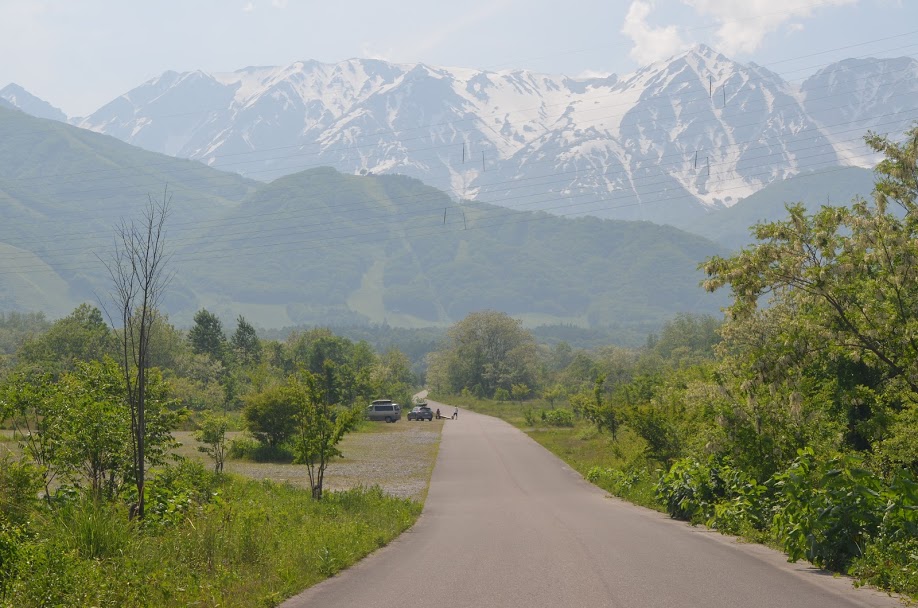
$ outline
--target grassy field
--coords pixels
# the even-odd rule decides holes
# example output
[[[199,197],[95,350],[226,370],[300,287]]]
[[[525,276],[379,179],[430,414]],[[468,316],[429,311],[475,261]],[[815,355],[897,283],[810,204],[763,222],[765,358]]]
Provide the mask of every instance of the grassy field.
[[[394,424],[366,423],[345,438],[340,447],[345,457],[329,464],[323,501],[312,500],[304,466],[228,460],[225,476],[216,476],[200,467],[211,465],[188,430],[175,433],[185,465],[151,472],[148,516],[142,523],[128,518],[126,506],[119,502],[83,500],[63,502],[50,509],[36,502],[31,515],[17,528],[0,528],[0,548],[12,549],[0,557],[0,608],[52,606],[141,607],[177,606],[224,607],[272,606],[349,566],[389,542],[415,523],[421,511],[438,450],[443,421],[409,423],[404,420]],[[19,450],[9,431],[0,432],[0,453]]]

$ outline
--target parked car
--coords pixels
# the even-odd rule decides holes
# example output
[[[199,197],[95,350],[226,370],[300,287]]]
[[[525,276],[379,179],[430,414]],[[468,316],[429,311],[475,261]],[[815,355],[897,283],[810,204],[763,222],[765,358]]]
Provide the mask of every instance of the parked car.
[[[433,418],[433,413],[431,409],[427,406],[416,406],[407,414],[407,418],[409,421],[414,420],[424,420],[431,421]]]
[[[401,412],[399,404],[387,399],[373,401],[371,405],[367,408],[367,418],[372,421],[384,421],[388,423],[392,423],[398,421],[401,417]]]

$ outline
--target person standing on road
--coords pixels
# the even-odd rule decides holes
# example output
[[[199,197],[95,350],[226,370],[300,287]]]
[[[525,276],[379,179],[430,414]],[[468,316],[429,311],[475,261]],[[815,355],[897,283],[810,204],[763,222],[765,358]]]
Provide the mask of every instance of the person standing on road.
[[[439,408],[437,408],[436,413],[436,419],[440,419],[441,417],[441,413]]]
[[[458,407],[455,407],[454,412],[452,416],[453,419],[458,419]]]

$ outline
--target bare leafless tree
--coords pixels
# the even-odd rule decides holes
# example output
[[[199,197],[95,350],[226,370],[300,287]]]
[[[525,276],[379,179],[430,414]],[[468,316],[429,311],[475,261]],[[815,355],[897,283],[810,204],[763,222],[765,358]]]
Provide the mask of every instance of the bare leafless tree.
[[[122,220],[116,227],[114,250],[109,259],[102,259],[112,279],[111,308],[102,304],[113,326],[121,325],[120,353],[125,383],[125,398],[131,414],[133,473],[138,495],[135,514],[140,518],[144,517],[145,447],[146,426],[145,411],[145,395],[150,341],[153,323],[166,288],[172,277],[166,270],[170,256],[165,249],[165,225],[172,199],[166,187],[161,201],[150,195],[140,220]]]

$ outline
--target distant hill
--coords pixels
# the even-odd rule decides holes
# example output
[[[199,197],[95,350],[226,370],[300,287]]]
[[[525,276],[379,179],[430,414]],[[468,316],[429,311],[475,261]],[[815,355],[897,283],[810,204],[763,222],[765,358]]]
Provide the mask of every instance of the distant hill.
[[[873,189],[875,176],[872,170],[855,167],[847,167],[807,173],[771,184],[760,191],[745,198],[732,207],[714,211],[703,218],[699,218],[682,226],[687,231],[704,236],[731,250],[736,250],[752,242],[751,227],[758,223],[776,221],[787,217],[786,204],[801,202],[812,213],[824,205],[849,205],[855,196],[869,198]]]
[[[113,226],[122,218],[135,218],[150,196],[161,196],[167,185],[174,202],[170,224],[176,233],[237,204],[253,187],[253,182],[237,175],[216,171],[194,161],[181,160],[136,148],[118,140],[53,121],[34,118],[22,112],[0,107],[0,302],[0,310],[43,310],[51,316],[65,314],[82,301],[94,301],[108,289],[107,275],[97,256],[106,256],[112,251]]]
[[[405,176],[352,176],[321,168],[287,176],[265,185],[201,165],[141,150],[105,136],[0,108],[0,310],[42,310],[52,317],[67,313],[79,302],[103,299],[110,283],[100,260],[112,252],[113,226],[121,217],[136,217],[150,195],[159,197],[167,185],[174,198],[168,227],[174,277],[165,302],[166,311],[180,324],[189,324],[194,312],[203,305],[230,321],[240,313],[264,328],[312,323],[335,324],[387,323],[398,327],[446,326],[472,311],[490,308],[508,312],[533,326],[560,323],[581,327],[617,324],[621,327],[649,327],[679,312],[716,312],[725,296],[703,293],[697,263],[725,250],[702,237],[649,223],[580,218],[575,220],[477,203],[458,204],[442,192]]]
[[[494,308],[524,319],[528,324],[567,323],[583,326],[623,323],[659,322],[681,311],[716,312],[723,301],[700,290],[697,264],[710,255],[724,251],[706,239],[647,222],[628,222],[590,218],[566,219],[542,213],[527,213],[479,203],[456,204],[446,194],[405,176],[347,176],[325,167],[285,177],[262,187],[223,217],[224,226],[211,230],[181,252],[178,258],[209,260],[189,271],[204,300],[219,311],[241,310],[248,318],[277,318],[286,315],[292,323],[373,321],[406,327],[450,324],[474,310]]]

